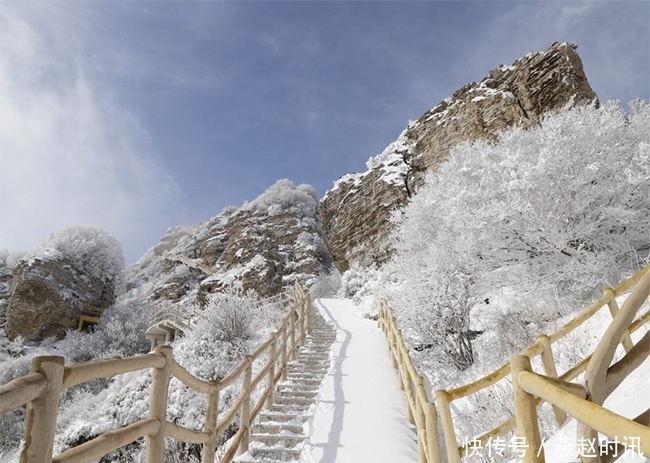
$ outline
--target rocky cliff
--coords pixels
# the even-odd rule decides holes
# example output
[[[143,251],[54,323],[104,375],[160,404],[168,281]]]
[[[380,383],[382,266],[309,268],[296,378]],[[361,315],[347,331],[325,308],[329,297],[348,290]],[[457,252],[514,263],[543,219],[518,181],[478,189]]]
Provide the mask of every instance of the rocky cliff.
[[[590,88],[574,43],[555,43],[548,50],[529,54],[510,65],[496,67],[480,82],[467,85],[408,125],[396,142],[392,143],[383,153],[367,162],[367,172],[342,176],[320,202],[319,209],[327,244],[334,264],[342,272],[352,264],[367,265],[384,262],[391,252],[385,240],[390,230],[389,218],[391,211],[404,205],[422,183],[427,172],[434,171],[454,146],[464,141],[494,137],[498,132],[517,124],[525,126],[534,125],[546,111],[579,104],[598,104],[596,94]]]
[[[257,198],[239,208],[230,207],[206,223],[169,229],[159,242],[125,272],[125,292],[118,297],[127,304],[134,302],[163,307],[191,308],[204,303],[209,295],[231,285],[256,291],[260,296],[274,295],[293,285],[297,279],[308,286],[331,265],[317,212],[318,200],[316,191],[309,185],[296,185],[288,180],[280,180]],[[112,261],[106,256],[86,252],[89,247],[105,249],[115,246],[87,246],[88,231],[82,227],[58,236],[47,242],[13,267],[6,262],[8,256],[0,256],[0,323],[11,340],[21,334],[27,341],[38,341],[50,336],[62,337],[68,329],[75,328],[85,307],[106,308],[116,301],[117,286],[93,275],[102,275],[102,266],[94,263]]]
[[[240,285],[245,290],[252,289],[262,296],[273,295],[290,286],[297,280],[309,285],[330,263],[317,214],[318,199],[314,189],[306,184],[298,186],[287,180],[280,180],[259,197],[239,208],[228,208],[206,223],[188,227],[176,227],[169,230],[157,245],[152,248],[127,271],[128,291],[126,297],[134,296],[151,301],[154,305],[161,306],[173,304],[183,306],[201,305],[209,294],[219,291],[226,285]]]

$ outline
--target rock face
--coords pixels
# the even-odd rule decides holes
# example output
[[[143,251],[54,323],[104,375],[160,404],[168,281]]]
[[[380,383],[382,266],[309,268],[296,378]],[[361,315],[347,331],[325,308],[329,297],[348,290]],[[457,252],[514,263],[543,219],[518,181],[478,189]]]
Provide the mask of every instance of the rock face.
[[[7,264],[5,256],[0,256],[0,329],[3,329],[6,322],[6,309],[8,304],[11,291],[13,270],[14,270],[13,266]]]
[[[516,61],[510,66],[500,66],[493,70],[480,82],[467,85],[427,112],[418,120],[410,124],[395,142],[380,155],[367,161],[368,170],[360,174],[349,174],[339,179],[321,201],[319,208],[326,240],[334,265],[343,272],[352,264],[367,265],[384,262],[390,254],[387,239],[391,227],[388,221],[391,211],[404,205],[422,183],[427,172],[432,172],[444,161],[453,147],[461,142],[487,138],[493,140],[498,132],[515,125],[529,126],[536,123],[545,112],[579,104],[598,104],[597,96],[590,88],[574,43],[556,43],[544,52],[532,53]]]
[[[323,240],[321,226],[317,214],[318,201],[316,191],[309,185],[298,186],[287,180],[280,180],[259,197],[239,208],[228,208],[206,223],[189,227],[177,227],[169,229],[159,244],[150,249],[141,259],[128,270],[128,295],[140,293],[156,306],[176,305],[181,307],[199,305],[205,302],[209,294],[217,292],[232,284],[240,285],[245,290],[252,289],[262,296],[273,295],[292,285],[297,279],[308,285],[330,264],[329,255]]]
[[[9,338],[13,339],[20,334],[28,341],[38,341],[51,336],[62,338],[68,329],[76,328],[82,311],[86,307],[108,308],[115,300],[115,285],[105,283],[83,272],[69,259],[31,259],[20,262],[14,270],[9,301],[6,311],[6,322],[5,329]]]

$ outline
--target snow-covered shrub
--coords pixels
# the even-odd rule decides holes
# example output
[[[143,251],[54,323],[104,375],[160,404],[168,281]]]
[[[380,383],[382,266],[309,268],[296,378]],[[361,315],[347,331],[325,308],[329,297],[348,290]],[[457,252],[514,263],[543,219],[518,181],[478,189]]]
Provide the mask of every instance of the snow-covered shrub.
[[[124,257],[119,241],[98,227],[88,226],[74,226],[53,233],[28,254],[25,258],[55,259],[64,258],[70,259],[79,269],[103,282],[109,282],[116,283],[120,282],[124,267]]]
[[[206,305],[200,313],[197,325],[191,329],[192,336],[205,336],[208,340],[230,342],[245,341],[253,337],[259,321],[259,316],[256,312],[258,301],[257,294],[251,291],[245,293],[231,286],[226,288],[221,292],[210,296]]]
[[[396,252],[389,266],[391,272],[401,277],[402,283],[390,300],[400,312],[431,313],[431,320],[438,323],[437,331],[445,333],[443,339],[430,339],[429,343],[440,346],[439,355],[448,355],[444,348],[447,337],[458,337],[469,327],[465,320],[459,319],[458,304],[448,304],[440,294],[440,288],[452,287],[459,276],[472,282],[467,288],[467,300],[481,304],[485,301],[502,302],[515,293],[518,301],[529,301],[536,309],[525,314],[530,324],[557,319],[557,298],[588,299],[605,284],[616,284],[628,271],[637,269],[650,247],[650,104],[634,103],[629,117],[616,102],[597,108],[583,106],[547,115],[538,126],[527,130],[516,128],[500,134],[496,142],[482,141],[458,145],[436,174],[430,176],[405,209],[395,217],[396,229],[392,243]]]
[[[380,273],[376,268],[370,267],[363,267],[353,264],[349,269],[345,271],[341,277],[339,296],[346,298],[356,298],[364,296],[370,293],[374,282],[378,281],[381,278]]]
[[[0,267],[4,272],[11,273],[13,270],[24,256],[26,252],[11,252],[6,249],[0,249]]]
[[[145,333],[148,325],[151,308],[149,304],[135,299],[126,301],[122,299],[104,311],[98,324],[89,332],[79,332],[71,329],[67,334],[65,340],[65,349],[66,362],[71,363],[82,362],[104,357],[117,356],[129,356],[138,355],[148,352],[150,346],[149,341],[145,339]]]
[[[296,212],[303,216],[312,216],[318,205],[318,195],[315,189],[311,185],[303,184],[296,186],[294,182],[286,178],[279,180],[253,201],[245,203],[242,207],[243,210],[266,210],[269,215],[276,215],[288,212]]]
[[[312,298],[334,298],[340,289],[341,287],[341,275],[334,267],[330,272],[319,275],[309,289],[309,292]]]

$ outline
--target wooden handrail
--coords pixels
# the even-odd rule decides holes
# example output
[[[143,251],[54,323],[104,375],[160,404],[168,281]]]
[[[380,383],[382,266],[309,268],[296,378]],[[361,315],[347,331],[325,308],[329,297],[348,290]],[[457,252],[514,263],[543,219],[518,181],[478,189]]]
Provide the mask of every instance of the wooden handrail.
[[[621,416],[587,400],[582,396],[576,396],[574,392],[581,386],[574,385],[570,388],[563,387],[554,380],[532,372],[528,358],[524,356],[516,356],[512,358],[513,370],[513,381],[515,388],[515,395],[522,395],[522,401],[515,401],[515,415],[517,419],[518,434],[526,439],[528,446],[523,462],[531,462],[544,461],[543,457],[539,460],[541,442],[533,437],[538,431],[537,416],[534,407],[526,406],[524,402],[534,401],[534,396],[539,397],[554,405],[559,407],[575,418],[579,423],[583,423],[589,427],[610,437],[624,439],[639,439],[640,450],[650,456],[650,428]]]
[[[68,450],[57,456],[52,459],[52,463],[88,463],[101,457],[144,436],[157,433],[161,428],[161,423],[156,419],[145,419],[116,430],[107,432],[89,441]]]
[[[414,366],[406,348],[400,331],[397,327],[396,322],[385,300],[381,300],[378,319],[378,325],[387,337],[393,365],[397,369],[400,385],[404,391],[407,399],[406,411],[410,421],[415,424],[418,437],[418,449],[419,463],[441,463],[442,459],[438,437],[438,429],[436,408],[429,399],[423,384],[423,379]]]
[[[168,421],[166,421],[165,426],[166,432],[166,436],[172,437],[176,440],[189,443],[198,444],[206,444],[212,437],[210,433],[205,431],[198,431],[189,429]]]
[[[592,355],[589,355],[558,377],[552,352],[551,345],[564,337],[583,324],[606,305],[612,315],[617,316],[623,309],[619,311],[614,298],[637,286],[645,278],[650,279],[650,264],[614,288],[606,288],[603,295],[551,335],[540,335],[535,343],[520,353],[528,359],[541,355],[548,381],[556,387],[564,386],[578,393],[581,387],[566,386],[564,383],[574,379],[588,368]],[[458,463],[467,455],[467,448],[458,446],[450,405],[452,401],[471,395],[497,383],[511,374],[512,364],[508,362],[496,370],[468,384],[449,390],[436,390],[437,411],[442,425],[448,461]],[[413,384],[411,378],[419,376],[405,347],[401,348],[404,344],[395,320],[385,300],[380,301],[379,324],[387,337],[392,360],[400,375],[400,385]],[[611,373],[608,384],[613,388],[631,371],[635,369],[641,362],[643,342],[647,343],[648,334],[635,346],[630,345],[631,340],[629,336],[650,320],[650,310],[623,329],[613,345],[623,344],[629,355],[607,370]],[[512,415],[499,425],[477,437],[473,438],[474,442],[486,444],[490,438],[501,437],[516,427],[516,416]],[[405,388],[407,403],[407,416],[412,420],[415,407],[414,398],[418,397],[418,402],[422,402],[420,394],[413,395]],[[558,425],[564,422],[566,415],[564,410],[556,405],[554,409]],[[533,402],[535,408],[545,401],[543,397],[534,397]],[[423,433],[424,438],[429,437]],[[647,346],[645,350],[647,357]]]
[[[616,296],[620,295],[637,284],[650,268],[650,264],[635,275],[619,285],[613,290],[605,291],[605,295],[593,303],[549,337],[550,345],[568,334],[590,318],[599,310],[606,305],[612,294]],[[476,392],[494,384],[499,380],[505,378],[510,371],[511,365],[507,363],[494,372],[468,385],[452,390],[454,394],[449,401],[468,395],[467,391]],[[484,442],[490,437],[499,437],[515,428],[514,414],[498,426],[484,433],[478,440]],[[565,380],[572,380],[586,369],[590,362],[591,354],[559,378]],[[443,420],[443,428],[445,435],[449,434],[450,438],[446,440],[448,453],[452,453],[449,445],[456,440],[454,428],[449,425],[449,420],[447,420],[448,427]],[[544,348],[537,342],[521,353],[525,356],[531,358],[542,353]],[[642,323],[633,323],[628,330],[631,334],[642,325]],[[463,455],[468,450],[464,447],[457,447],[458,454]],[[441,414],[445,413],[442,408],[448,408],[450,404],[439,404]],[[650,312],[648,312],[641,318],[646,321]],[[537,400],[538,407],[544,400]],[[459,392],[465,393],[461,396]]]
[[[31,374],[17,378],[0,387],[0,415],[5,414],[22,406],[38,398],[47,390],[48,386],[46,378],[41,373],[33,373]]]
[[[134,357],[105,359],[65,366],[63,357],[34,357],[32,364],[32,373],[15,379],[0,387],[0,414],[4,414],[28,404],[24,437],[25,443],[20,459],[21,463],[50,462],[71,463],[92,461],[145,436],[146,441],[146,463],[162,462],[164,438],[169,437],[185,442],[203,445],[202,463],[214,463],[217,437],[229,427],[239,414],[240,428],[220,462],[229,463],[237,452],[241,453],[247,450],[251,423],[265,405],[272,407],[274,386],[285,377],[289,356],[295,357],[296,349],[304,343],[310,329],[311,298],[296,281],[294,298],[288,298],[285,294],[261,301],[264,303],[289,300],[294,302],[276,331],[221,380],[207,381],[197,378],[175,361],[171,346],[157,346],[154,353]],[[62,390],[93,380],[148,369],[154,370],[149,400],[149,417],[121,428],[104,433],[85,443],[67,450],[52,458],[54,434],[59,398]],[[200,393],[206,394],[207,407],[204,430],[193,430],[165,420],[169,380],[175,376],[186,386]],[[241,392],[224,416],[218,421],[218,407],[220,391],[242,378]],[[262,394],[255,404],[251,404],[251,394],[265,378],[266,384]],[[252,377],[253,363],[265,354],[265,364]]]
[[[630,373],[638,368],[643,361],[647,358],[650,347],[650,331],[648,331],[639,342],[630,349],[623,358],[608,368],[606,384],[605,395],[607,397],[619,386]]]
[[[186,386],[197,392],[207,394],[221,385],[221,382],[217,381],[205,381],[195,377],[174,360],[172,366],[172,375],[181,381]]]
[[[166,359],[162,356],[154,354],[148,354],[139,356],[127,358],[116,357],[111,359],[105,359],[97,360],[66,366],[64,372],[62,389],[66,389],[94,379],[105,378],[123,374],[129,372],[141,370],[149,368],[163,368]]]
[[[629,334],[629,328],[641,307],[650,295],[650,271],[639,279],[631,294],[626,299],[619,312],[614,312],[614,319],[605,332],[602,339],[594,352],[585,372],[585,382],[589,391],[589,401],[597,405],[602,405],[607,397],[608,387],[608,373],[618,345],[626,339],[625,334]],[[580,420],[578,427],[578,435],[584,440],[598,439],[598,432],[599,428],[592,426],[591,422]],[[588,459],[595,462],[599,461],[599,457]],[[628,374],[632,369],[626,368],[624,372]],[[644,353],[647,357],[648,350],[646,346]],[[621,382],[624,377],[616,379]],[[650,450],[650,442],[647,442],[648,447]],[[627,346],[632,350],[634,346]]]

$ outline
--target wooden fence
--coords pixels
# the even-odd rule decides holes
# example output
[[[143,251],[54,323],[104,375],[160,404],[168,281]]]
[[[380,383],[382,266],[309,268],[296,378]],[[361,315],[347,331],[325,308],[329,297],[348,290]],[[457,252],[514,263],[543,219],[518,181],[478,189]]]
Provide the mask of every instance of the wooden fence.
[[[33,358],[31,374],[13,380],[0,388],[0,416],[27,404],[24,435],[25,442],[20,458],[20,463],[43,463],[48,462],[65,463],[90,462],[144,437],[147,463],[163,462],[164,438],[168,436],[183,442],[202,445],[202,463],[214,463],[217,439],[239,415],[239,428],[220,462],[229,463],[237,453],[243,453],[248,449],[251,423],[264,407],[270,408],[273,403],[275,385],[286,378],[287,362],[296,358],[296,349],[304,344],[311,329],[311,299],[297,282],[294,303],[276,331],[250,355],[246,355],[239,365],[221,380],[205,381],[195,377],[173,359],[172,346],[159,346],[150,354],[126,358],[114,358],[69,365],[65,365],[63,356],[41,356]],[[91,440],[53,457],[53,446],[59,400],[63,390],[94,379],[103,378],[153,368],[147,418],[118,429],[100,435]],[[204,429],[192,430],[166,420],[168,389],[173,376],[189,388],[206,395],[207,408]],[[218,417],[220,390],[240,380],[242,385],[240,394],[223,416]],[[266,387],[257,402],[251,404],[251,392],[264,381]],[[266,358],[266,362],[253,377],[253,362]]]
[[[418,447],[419,463],[438,463],[442,462],[438,434],[438,420],[435,406],[428,396],[424,386],[423,378],[416,370],[405,346],[401,333],[386,301],[382,300],[380,304],[378,323],[388,340],[393,366],[398,370],[400,387],[405,393],[407,406],[406,410],[409,421],[416,425],[418,440]]]
[[[584,408],[600,405],[616,386],[648,356],[650,339],[647,333],[635,346],[629,336],[650,320],[650,310],[633,321],[640,306],[648,298],[646,286],[650,280],[650,264],[615,288],[606,288],[602,296],[558,330],[550,335],[540,334],[536,342],[511,361],[489,374],[471,383],[449,390],[435,390],[436,408],[422,389],[422,379],[414,368],[387,302],[382,301],[379,313],[379,323],[387,337],[394,364],[399,372],[400,382],[407,396],[407,414],[417,427],[421,462],[431,463],[441,461],[436,427],[431,425],[440,419],[448,463],[459,463],[472,451],[469,446],[459,445],[450,406],[451,402],[469,396],[494,385],[512,374],[515,385],[515,402],[523,389],[527,395],[525,411],[517,412],[494,428],[476,436],[468,436],[467,442],[472,442],[472,448],[485,448],[491,440],[503,436],[517,427],[519,435],[524,436],[531,447],[540,443],[536,415],[531,413],[545,401],[551,401],[558,426],[564,424],[568,412],[579,421],[586,420],[582,433],[591,438],[594,434],[594,420],[585,418],[584,412],[575,416],[575,409],[558,400],[566,395],[557,389],[572,394],[585,395],[583,387],[570,382],[587,370],[587,384],[599,392]],[[587,321],[604,306],[608,306],[613,321],[595,352],[583,359],[560,376],[558,375],[551,345],[563,338]],[[530,359],[539,355],[546,374],[538,375],[530,371]],[[610,367],[614,352],[619,343],[623,345],[626,355],[621,361]],[[629,301],[620,312],[615,298],[634,288],[633,294],[628,297]],[[649,445],[650,439],[647,426],[633,426],[633,430]],[[617,420],[616,424],[601,432],[606,434],[614,429],[622,431],[623,421]],[[537,439],[523,433],[524,428],[537,430]],[[615,415],[611,411],[592,413],[598,417]],[[539,388],[530,384],[545,380],[545,385]],[[524,414],[529,425],[518,425]],[[540,458],[529,461],[543,462],[543,451]],[[650,455],[645,446],[643,451]],[[522,378],[520,384],[515,378]],[[579,387],[583,393],[577,393]]]

